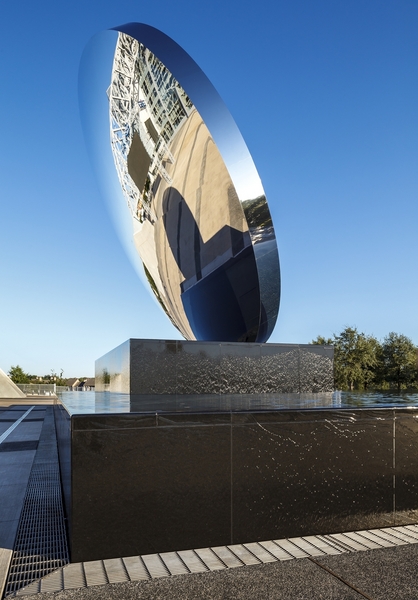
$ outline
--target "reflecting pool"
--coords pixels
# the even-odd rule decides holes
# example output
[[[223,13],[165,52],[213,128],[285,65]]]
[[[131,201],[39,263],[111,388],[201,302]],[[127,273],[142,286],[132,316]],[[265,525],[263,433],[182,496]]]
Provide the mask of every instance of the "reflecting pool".
[[[222,397],[216,395],[198,396],[175,395],[133,396],[126,394],[118,394],[107,392],[60,392],[58,395],[70,414],[119,413],[142,412],[150,413],[177,412],[215,412],[256,411],[321,409],[378,408],[418,406],[418,391],[387,391],[353,392],[337,391],[332,393],[312,394],[245,394]]]

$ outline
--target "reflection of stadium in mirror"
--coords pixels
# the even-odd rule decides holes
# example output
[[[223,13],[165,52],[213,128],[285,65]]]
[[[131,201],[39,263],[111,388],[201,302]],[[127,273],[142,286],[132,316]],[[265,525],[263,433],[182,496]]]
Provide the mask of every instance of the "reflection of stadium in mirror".
[[[130,213],[135,247],[141,258],[148,281],[156,297],[170,319],[186,339],[266,342],[274,326],[279,304],[279,277],[277,251],[273,226],[265,197],[239,198],[228,168],[204,120],[189,96],[165,64],[141,40],[123,32],[121,27],[117,37],[110,85],[108,89],[111,147],[118,177]]]

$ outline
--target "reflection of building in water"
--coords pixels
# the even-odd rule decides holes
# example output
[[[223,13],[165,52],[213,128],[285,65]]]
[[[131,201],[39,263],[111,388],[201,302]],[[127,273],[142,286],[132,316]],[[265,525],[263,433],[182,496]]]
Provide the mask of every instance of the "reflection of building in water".
[[[110,107],[111,144],[119,179],[133,217],[141,222],[145,219],[154,220],[151,208],[154,184],[162,178],[171,183],[166,167],[167,163],[174,163],[174,158],[167,147],[178,128],[193,108],[191,101],[166,67],[146,48],[128,35],[119,33],[114,59],[111,82],[108,92]]]

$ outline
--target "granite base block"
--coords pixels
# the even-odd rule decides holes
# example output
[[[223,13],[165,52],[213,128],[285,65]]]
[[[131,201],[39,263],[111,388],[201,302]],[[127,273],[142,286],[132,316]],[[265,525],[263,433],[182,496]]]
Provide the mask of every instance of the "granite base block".
[[[418,515],[418,410],[410,408],[372,409],[342,409],[200,412],[169,412],[110,414],[71,414],[63,404],[56,404],[57,429],[72,561],[82,561],[299,536],[415,523]]]
[[[95,375],[96,379],[96,391],[106,391],[136,395],[216,395],[294,393],[317,393],[333,391],[333,346],[285,344],[224,343],[192,341],[172,341],[130,339],[96,361]]]

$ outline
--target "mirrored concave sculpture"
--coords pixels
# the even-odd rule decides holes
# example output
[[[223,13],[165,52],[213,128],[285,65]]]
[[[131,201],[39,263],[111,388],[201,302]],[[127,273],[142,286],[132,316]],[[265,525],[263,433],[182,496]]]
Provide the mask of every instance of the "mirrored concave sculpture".
[[[92,39],[83,55],[80,72],[80,105],[83,125],[94,166],[127,243],[134,247],[141,260],[148,283],[164,311],[185,338],[190,340],[266,342],[275,326],[280,298],[280,279],[278,253],[272,221],[262,185],[254,164],[235,122],[207,77],[184,50],[163,33],[147,25],[130,23],[99,34]]]

